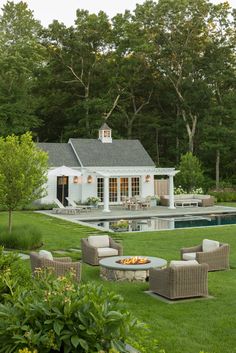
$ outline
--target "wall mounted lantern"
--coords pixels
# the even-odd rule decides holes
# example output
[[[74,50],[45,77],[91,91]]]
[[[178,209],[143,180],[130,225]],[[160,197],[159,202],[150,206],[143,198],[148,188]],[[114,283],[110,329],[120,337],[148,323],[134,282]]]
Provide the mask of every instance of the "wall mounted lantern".
[[[93,178],[90,174],[87,178],[87,183],[91,184],[93,182]]]
[[[74,184],[78,184],[81,183],[81,178],[78,176],[74,176],[73,178],[73,182]]]
[[[151,178],[151,176],[150,175],[146,175],[145,180],[146,182],[150,182]]]

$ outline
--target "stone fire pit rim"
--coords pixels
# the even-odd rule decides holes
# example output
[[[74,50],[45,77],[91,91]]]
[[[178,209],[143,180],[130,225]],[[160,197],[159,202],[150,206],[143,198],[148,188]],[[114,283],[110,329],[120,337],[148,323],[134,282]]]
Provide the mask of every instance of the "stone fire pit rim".
[[[108,257],[100,260],[99,263],[101,266],[112,269],[119,270],[131,271],[138,270],[147,270],[151,268],[160,267],[158,268],[166,266],[167,262],[167,261],[161,258],[153,257],[149,256],[145,256],[135,255],[141,258],[146,258],[151,261],[150,262],[145,264],[138,264],[134,265],[134,264],[130,265],[120,264],[122,263],[117,263],[117,261],[131,257],[135,256],[133,255],[128,255],[124,256],[120,256]]]

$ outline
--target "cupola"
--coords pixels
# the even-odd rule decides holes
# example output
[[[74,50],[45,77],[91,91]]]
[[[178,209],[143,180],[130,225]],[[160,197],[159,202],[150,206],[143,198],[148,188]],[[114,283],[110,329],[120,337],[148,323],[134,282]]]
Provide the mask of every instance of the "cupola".
[[[99,130],[99,140],[103,143],[112,143],[112,131],[110,127],[105,123],[104,123]]]

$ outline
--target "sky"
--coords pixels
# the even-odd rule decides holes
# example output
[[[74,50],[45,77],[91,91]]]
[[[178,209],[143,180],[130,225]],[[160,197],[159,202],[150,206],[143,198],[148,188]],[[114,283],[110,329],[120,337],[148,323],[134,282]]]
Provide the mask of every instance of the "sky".
[[[62,22],[67,26],[73,25],[75,17],[76,9],[85,9],[92,13],[97,13],[101,10],[107,13],[109,17],[113,17],[118,13],[123,13],[126,9],[130,10],[134,10],[137,3],[141,4],[145,1],[143,0],[80,0],[23,0],[28,3],[29,8],[34,11],[34,17],[39,20],[43,26],[46,26],[56,19],[60,22]],[[232,7],[236,8],[236,0],[228,0],[228,1]],[[0,9],[6,1],[7,0],[0,0]],[[210,0],[214,3],[218,3],[223,2],[223,0]],[[16,3],[21,0],[12,0]]]

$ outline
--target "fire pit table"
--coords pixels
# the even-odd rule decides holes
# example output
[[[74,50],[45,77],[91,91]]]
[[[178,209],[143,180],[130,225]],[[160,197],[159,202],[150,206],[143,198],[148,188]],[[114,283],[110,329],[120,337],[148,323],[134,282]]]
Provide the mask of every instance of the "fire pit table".
[[[99,260],[100,270],[100,277],[106,280],[117,281],[128,281],[132,282],[135,281],[139,281],[144,282],[148,280],[149,276],[149,269],[154,268],[162,268],[167,265],[167,261],[161,258],[153,257],[148,257],[142,256],[134,257],[141,260],[142,263],[145,259],[148,263],[133,264],[131,261],[131,264],[121,263],[124,259],[127,260],[134,258],[130,256],[116,256],[112,257],[109,257]]]

